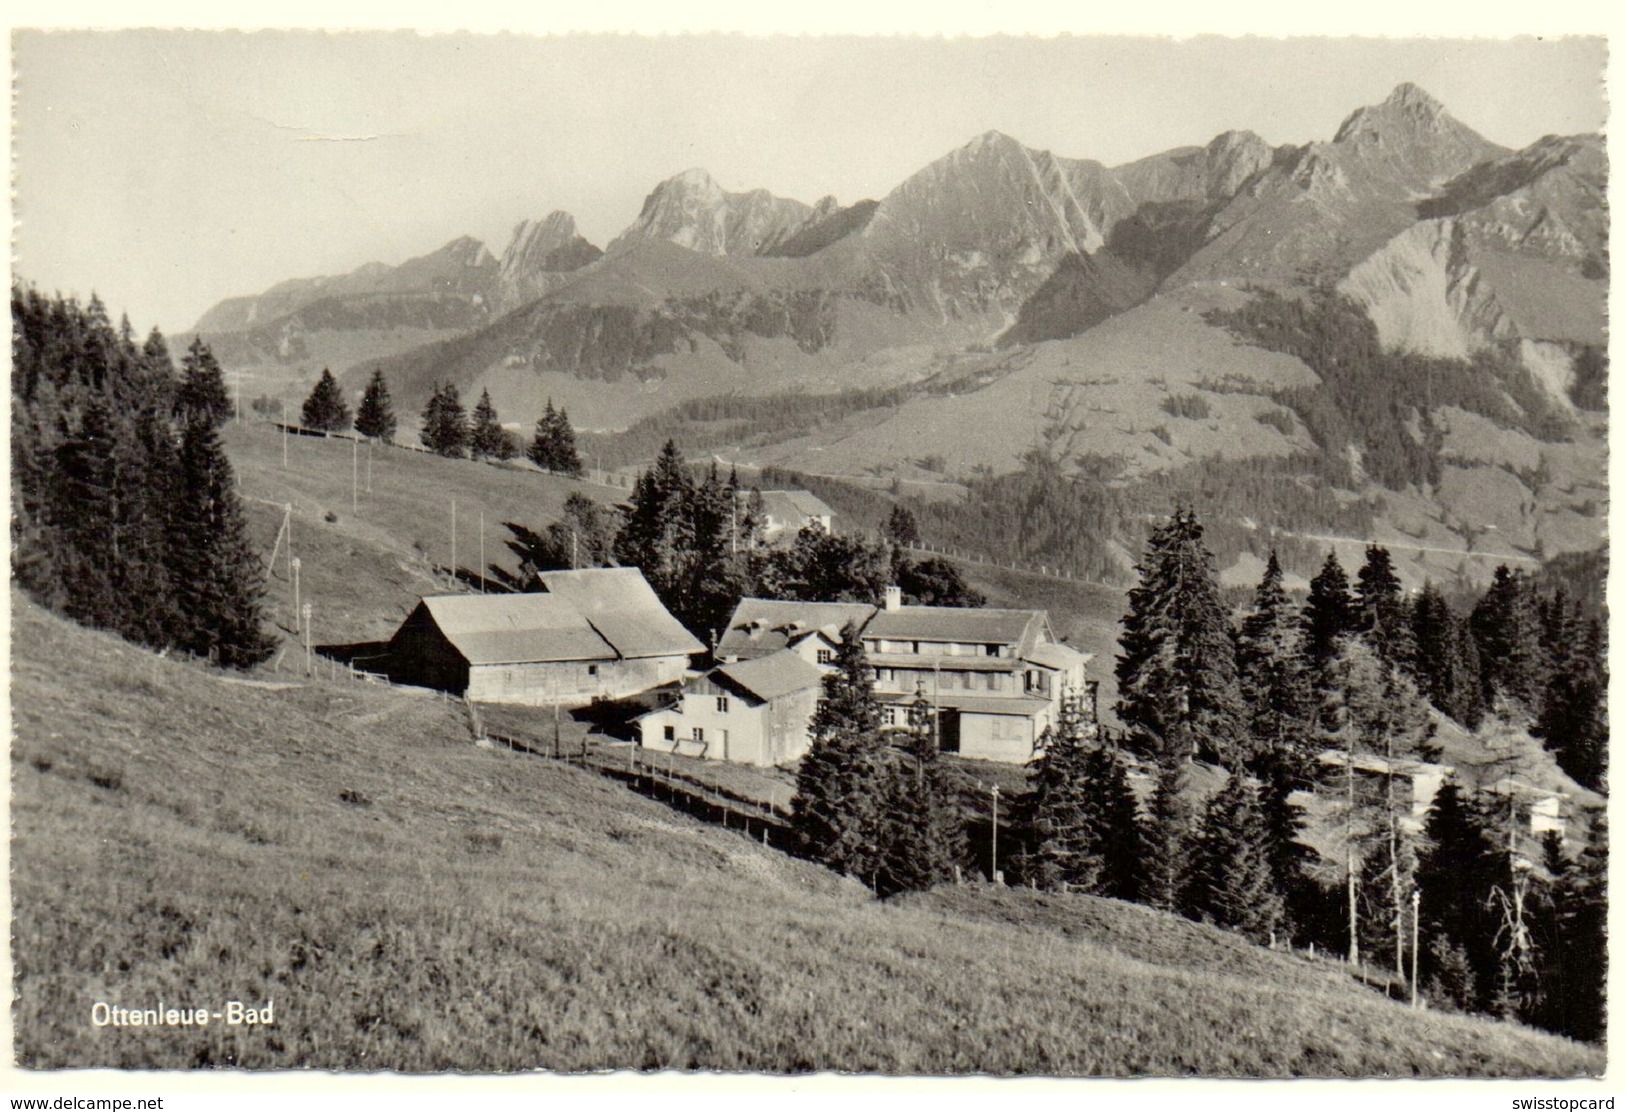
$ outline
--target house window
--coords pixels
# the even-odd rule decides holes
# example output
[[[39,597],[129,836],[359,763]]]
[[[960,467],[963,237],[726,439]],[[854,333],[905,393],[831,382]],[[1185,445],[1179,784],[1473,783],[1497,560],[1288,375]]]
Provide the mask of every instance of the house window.
[[[818,649],[816,652],[816,660],[818,664],[825,665],[833,663],[833,654],[832,650],[826,649]]]
[[[675,726],[668,725],[663,728],[663,736],[665,741],[675,741]]]
[[[587,674],[592,677],[596,677],[599,673],[599,666],[595,664],[589,664],[587,670]]]
[[[895,706],[885,706],[881,710],[883,724],[887,726],[895,726],[897,722],[896,710]]]
[[[729,698],[726,696],[716,696],[716,708],[718,713],[728,713],[729,709]]]
[[[697,743],[703,743],[704,739],[704,731],[702,727],[693,727],[692,740]]]

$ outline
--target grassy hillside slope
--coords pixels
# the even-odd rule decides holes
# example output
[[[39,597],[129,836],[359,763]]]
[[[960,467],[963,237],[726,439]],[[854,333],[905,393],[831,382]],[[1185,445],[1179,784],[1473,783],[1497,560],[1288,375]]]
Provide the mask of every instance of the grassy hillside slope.
[[[702,826],[584,771],[470,744],[457,708],[432,697],[347,682],[268,686],[158,657],[48,615],[13,593],[12,775],[15,1031],[18,1060],[28,1067],[303,1066],[402,1070],[632,1067],[1091,1074],[1578,1074],[1602,1069],[1599,1051],[1505,1025],[1407,1010],[1354,985],[1336,969],[1258,950],[1221,933],[1111,902],[966,888],[881,905],[857,885],[763,848],[741,834]],[[88,1021],[93,1003],[153,1006],[275,1001],[275,1027],[97,1028]]]

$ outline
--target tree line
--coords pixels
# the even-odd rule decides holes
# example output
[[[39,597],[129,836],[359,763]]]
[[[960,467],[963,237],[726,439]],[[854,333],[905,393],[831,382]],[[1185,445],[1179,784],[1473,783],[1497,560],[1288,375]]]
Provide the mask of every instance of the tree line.
[[[182,650],[223,666],[248,667],[269,657],[274,644],[262,627],[263,569],[250,544],[232,469],[220,442],[219,427],[233,414],[219,364],[206,344],[195,338],[176,368],[163,334],[156,327],[139,343],[126,316],[113,326],[102,302],[93,294],[87,305],[17,284],[12,287],[12,531],[14,575],[31,597],[67,617],[153,648]]]
[[[1123,735],[1107,735],[1093,719],[1085,692],[1067,692],[1030,765],[1029,789],[1016,803],[1008,862],[1016,884],[1133,900],[1236,931],[1261,943],[1290,939],[1386,966],[1444,1006],[1514,1017],[1588,1039],[1600,1033],[1604,835],[1599,829],[1574,860],[1551,838],[1534,862],[1511,832],[1524,817],[1514,797],[1472,792],[1452,778],[1439,791],[1422,837],[1415,836],[1406,767],[1437,756],[1428,704],[1470,726],[1489,713],[1529,723],[1556,712],[1587,718],[1595,775],[1602,772],[1603,719],[1600,628],[1578,631],[1574,611],[1560,597],[1538,598],[1527,578],[1504,570],[1470,614],[1457,615],[1431,585],[1407,598],[1384,548],[1373,545],[1353,580],[1330,555],[1302,607],[1292,604],[1273,556],[1238,627],[1221,601],[1214,562],[1195,514],[1181,510],[1153,533],[1129,598],[1116,665]],[[949,790],[917,786],[943,780],[914,738],[932,711],[920,706],[907,732],[882,732],[856,631],[849,631],[835,673],[827,677],[809,755],[802,761],[793,818],[803,852],[886,893],[938,883],[964,862],[964,828]],[[1320,864],[1304,842],[1306,790],[1327,801]],[[1189,784],[1196,761],[1222,769],[1223,785],[1202,802]],[[899,769],[915,777],[907,840],[897,832]],[[1599,685],[1585,700],[1574,697],[1575,684]],[[1577,737],[1572,721],[1547,736]]]
[[[504,427],[486,389],[470,414],[463,406],[457,386],[448,381],[436,385],[422,413],[421,444],[437,454],[450,458],[511,460],[520,454],[520,445]],[[325,367],[301,411],[301,427],[324,432],[339,432],[351,427],[362,436],[388,443],[394,439],[398,426],[383,370],[374,370],[353,417],[335,377]],[[584,474],[574,431],[565,410],[555,409],[550,398],[523,454],[542,469],[576,478]]]
[[[887,585],[899,585],[908,601],[922,605],[979,606],[985,601],[947,560],[910,558],[892,534],[874,538],[858,534],[833,534],[813,526],[801,530],[788,545],[769,546],[762,537],[765,520],[760,489],[743,487],[735,471],[724,477],[714,462],[696,473],[675,443],[669,440],[652,466],[638,475],[622,513],[615,515],[578,493],[567,498],[562,519],[538,530],[513,522],[504,523],[512,536],[507,545],[519,561],[516,574],[493,568],[493,574],[514,589],[537,590],[538,573],[554,569],[616,565],[638,567],[668,611],[703,638],[718,639],[741,597],[882,603]]]

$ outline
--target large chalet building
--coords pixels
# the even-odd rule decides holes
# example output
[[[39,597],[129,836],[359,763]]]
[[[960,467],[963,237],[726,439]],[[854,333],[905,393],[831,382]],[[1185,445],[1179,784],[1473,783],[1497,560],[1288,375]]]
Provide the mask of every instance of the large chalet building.
[[[1055,721],[1064,692],[1083,693],[1088,689],[1087,665],[1091,657],[1057,641],[1044,610],[978,609],[903,605],[898,588],[888,588],[885,604],[863,628],[862,639],[875,676],[875,687],[889,725],[903,725],[906,704],[922,699],[936,709],[941,749],[964,757],[1022,764],[1031,759],[1043,731]]]
[[[707,675],[687,680],[676,702],[639,719],[643,745],[667,752],[772,765],[799,757],[810,745],[808,730],[822,672],[832,668],[844,628],[858,629],[871,665],[885,726],[905,726],[908,704],[921,700],[934,708],[941,749],[968,758],[1011,763],[1029,762],[1045,729],[1055,721],[1064,693],[1089,694],[1088,656],[1056,640],[1045,611],[904,606],[899,588],[891,587],[881,608],[863,603],[815,603],[747,598],[740,601],[713,653],[720,664]],[[739,699],[761,723],[740,715]]]

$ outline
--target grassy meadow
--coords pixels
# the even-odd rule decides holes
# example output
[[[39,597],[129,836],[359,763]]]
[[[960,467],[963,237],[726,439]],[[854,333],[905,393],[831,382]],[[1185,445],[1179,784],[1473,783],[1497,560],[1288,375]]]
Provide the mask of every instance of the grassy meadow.
[[[1509,1025],[1406,1009],[1356,985],[1337,968],[1261,950],[1215,930],[1113,902],[966,886],[882,904],[859,885],[668,809],[590,773],[535,757],[473,746],[462,709],[435,697],[361,683],[235,677],[145,652],[46,614],[14,591],[12,797],[16,1057],[23,1067],[310,1067],[420,1071],[601,1068],[1162,1075],[1575,1075],[1601,1071],[1601,1051]],[[92,1005],[155,1006],[275,1002],[274,1027],[93,1027]]]

